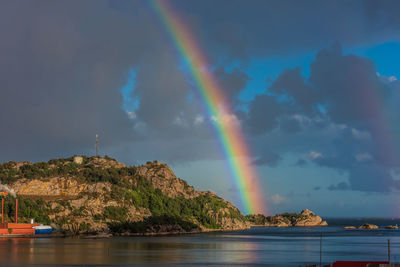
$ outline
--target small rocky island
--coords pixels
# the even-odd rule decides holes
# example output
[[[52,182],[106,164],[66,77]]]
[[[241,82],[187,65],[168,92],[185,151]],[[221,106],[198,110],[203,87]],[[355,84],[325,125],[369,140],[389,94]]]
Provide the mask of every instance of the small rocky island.
[[[377,229],[380,227],[378,226],[373,224],[367,223],[364,224],[358,227],[358,229],[363,229],[370,230]]]
[[[324,226],[328,225],[326,221],[323,221],[321,217],[316,215],[311,211],[305,208],[300,214],[294,213],[288,213],[278,214],[274,216],[267,216],[260,214],[255,215],[251,215],[245,216],[252,224],[252,226],[258,226],[281,227],[307,227]]]
[[[368,230],[375,230],[380,228],[378,227],[380,226],[369,223],[365,223],[357,227],[355,226],[345,226],[344,229],[351,230],[357,229]],[[396,230],[400,228],[396,225],[389,225],[384,227],[385,229]]]

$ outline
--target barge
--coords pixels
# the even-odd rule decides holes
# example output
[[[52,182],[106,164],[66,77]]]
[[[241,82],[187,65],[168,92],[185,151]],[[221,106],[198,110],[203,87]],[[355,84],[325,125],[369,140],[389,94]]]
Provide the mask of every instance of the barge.
[[[2,198],[1,220],[0,227],[0,235],[32,235],[44,233],[50,233],[52,232],[52,228],[50,226],[46,226],[40,225],[31,221],[31,223],[18,223],[18,200],[16,197],[15,202],[15,222],[13,223],[8,222],[4,222],[4,197],[6,197],[8,193],[9,192],[0,192],[0,196],[4,196]]]

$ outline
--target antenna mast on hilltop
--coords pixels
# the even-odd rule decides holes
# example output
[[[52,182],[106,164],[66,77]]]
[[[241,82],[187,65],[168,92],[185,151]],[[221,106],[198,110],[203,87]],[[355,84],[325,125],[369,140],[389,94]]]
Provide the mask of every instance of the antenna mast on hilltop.
[[[98,134],[96,134],[96,142],[95,146],[96,150],[96,158],[98,155]]]

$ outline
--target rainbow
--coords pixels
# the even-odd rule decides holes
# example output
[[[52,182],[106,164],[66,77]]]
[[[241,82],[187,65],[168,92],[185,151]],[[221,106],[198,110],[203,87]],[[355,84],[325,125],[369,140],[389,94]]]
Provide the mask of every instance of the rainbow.
[[[226,157],[236,186],[240,193],[241,203],[244,209],[244,212],[248,214],[261,213],[267,214],[266,202],[262,193],[259,179],[253,166],[249,160],[251,160],[251,154],[243,134],[239,123],[231,109],[227,99],[212,73],[207,70],[207,60],[198,45],[195,38],[180,19],[178,15],[165,0],[152,0],[150,2],[152,7],[160,18],[162,23],[166,29],[180,55],[187,61],[190,72],[201,95],[210,118],[214,121],[214,126]]]

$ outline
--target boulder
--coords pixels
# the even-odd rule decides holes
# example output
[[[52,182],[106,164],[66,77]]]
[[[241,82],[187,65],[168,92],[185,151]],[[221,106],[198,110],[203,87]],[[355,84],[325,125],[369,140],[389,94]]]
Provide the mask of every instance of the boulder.
[[[326,221],[322,221],[320,225],[321,226],[328,226],[328,223]]]
[[[386,228],[384,229],[398,229],[400,228],[396,225],[389,225],[384,227]]]
[[[301,215],[305,216],[309,216],[307,217],[311,216],[315,216],[315,213],[308,209],[304,209],[306,210],[302,210]]]
[[[297,226],[297,227],[301,226],[301,227],[320,226],[326,226],[327,224],[327,222],[325,221],[323,222],[321,217],[314,214],[315,213],[308,209],[304,209],[306,210],[303,210],[298,218],[292,222],[293,226]]]

